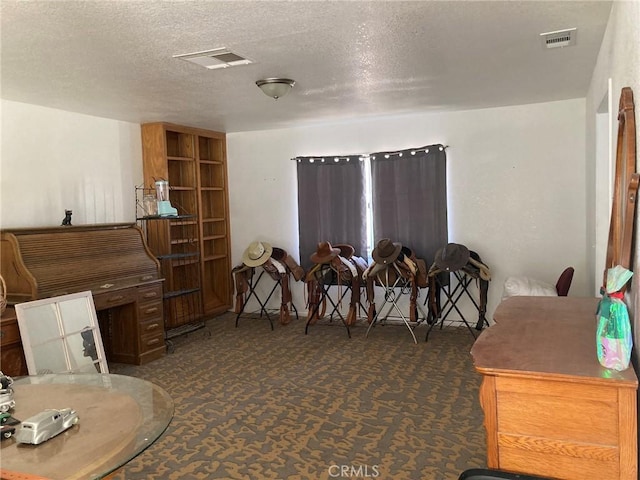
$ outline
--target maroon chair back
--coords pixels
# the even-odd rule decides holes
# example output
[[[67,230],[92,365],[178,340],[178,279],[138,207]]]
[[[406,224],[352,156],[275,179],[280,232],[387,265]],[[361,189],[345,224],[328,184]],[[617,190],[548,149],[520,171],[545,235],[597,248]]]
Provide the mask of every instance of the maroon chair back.
[[[558,296],[567,296],[571,286],[572,280],[574,273],[574,267],[567,267],[562,273],[559,278],[556,284],[556,288]]]

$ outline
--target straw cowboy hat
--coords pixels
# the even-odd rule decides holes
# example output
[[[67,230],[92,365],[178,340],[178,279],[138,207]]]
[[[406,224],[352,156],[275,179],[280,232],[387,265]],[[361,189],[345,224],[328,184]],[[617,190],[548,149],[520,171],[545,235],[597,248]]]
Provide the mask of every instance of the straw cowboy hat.
[[[454,243],[450,243],[437,251],[434,262],[436,266],[442,270],[449,271],[456,271],[465,266],[468,262],[470,257],[470,253],[467,247],[463,245]]]
[[[311,261],[317,264],[329,263],[329,262],[340,254],[340,249],[332,247],[328,241],[323,242],[319,243],[318,242],[317,251],[313,253],[310,257]]]
[[[250,267],[262,266],[270,257],[274,248],[269,243],[256,241],[257,242],[252,242],[244,252],[242,258],[244,264]]]
[[[392,242],[388,237],[379,241],[373,251],[372,256],[375,262],[381,264],[388,264],[392,263],[396,260],[400,253],[402,248],[402,244],[397,242]]]

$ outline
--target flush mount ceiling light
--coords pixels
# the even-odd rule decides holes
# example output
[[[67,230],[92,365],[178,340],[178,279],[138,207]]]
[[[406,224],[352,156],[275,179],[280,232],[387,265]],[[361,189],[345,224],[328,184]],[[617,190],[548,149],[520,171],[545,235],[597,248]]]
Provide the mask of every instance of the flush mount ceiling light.
[[[294,80],[283,78],[269,78],[265,79],[256,81],[256,85],[268,96],[273,98],[276,100],[281,97],[287,94],[290,90],[295,84]]]

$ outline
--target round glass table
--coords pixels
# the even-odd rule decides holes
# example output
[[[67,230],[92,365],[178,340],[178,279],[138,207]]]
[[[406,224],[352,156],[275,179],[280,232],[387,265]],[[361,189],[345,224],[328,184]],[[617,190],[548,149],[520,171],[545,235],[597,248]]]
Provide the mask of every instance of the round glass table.
[[[22,478],[19,473],[53,479],[99,479],[118,469],[153,443],[165,430],[173,417],[174,405],[170,396],[161,388],[145,380],[117,374],[55,374],[24,377],[15,380],[13,386],[16,405],[10,412],[15,419],[22,421],[46,409],[74,408],[79,416],[79,422],[67,430],[39,445],[17,443],[14,437],[2,440],[0,454],[2,459],[0,471],[2,478]]]

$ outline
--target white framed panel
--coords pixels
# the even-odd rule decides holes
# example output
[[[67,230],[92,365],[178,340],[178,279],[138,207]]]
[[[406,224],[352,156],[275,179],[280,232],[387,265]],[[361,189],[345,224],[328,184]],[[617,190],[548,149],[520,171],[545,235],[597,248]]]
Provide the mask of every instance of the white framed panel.
[[[17,304],[15,306],[28,372],[31,376],[50,373],[109,373],[92,294],[90,291],[76,293]]]

